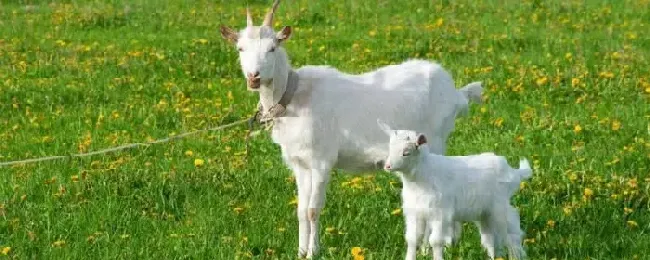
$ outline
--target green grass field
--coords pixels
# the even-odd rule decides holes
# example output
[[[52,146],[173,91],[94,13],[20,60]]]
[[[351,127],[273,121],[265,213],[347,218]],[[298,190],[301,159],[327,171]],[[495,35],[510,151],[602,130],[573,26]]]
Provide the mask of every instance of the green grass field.
[[[486,103],[472,106],[470,116],[460,119],[448,145],[450,156],[493,151],[507,156],[513,166],[521,154],[534,162],[534,176],[512,200],[520,210],[530,259],[650,259],[650,126],[649,1],[540,1],[536,0],[470,1],[332,1],[286,0],[279,6],[275,29],[291,24],[295,32],[285,44],[294,67],[310,64],[330,65],[353,74],[417,57],[438,61],[452,73],[458,87],[477,80],[484,81]],[[241,29],[246,24],[245,9],[247,2],[258,24],[272,1],[106,1],[13,1],[0,3],[0,162],[97,150],[132,142],[139,142],[231,122],[253,114],[258,95],[246,91],[235,48],[225,42],[217,32],[221,23]],[[84,159],[66,160],[0,168],[0,259],[294,259],[297,253],[297,227],[294,179],[281,161],[279,151],[266,132],[252,140],[248,158],[244,147],[245,125],[228,130],[198,135],[171,143]],[[405,253],[398,178],[386,173],[352,176],[336,172],[329,186],[326,207],[321,218],[322,259],[350,259],[352,249],[358,247],[366,259],[402,259]],[[460,245],[446,250],[446,259],[485,259],[475,226],[466,224]]]

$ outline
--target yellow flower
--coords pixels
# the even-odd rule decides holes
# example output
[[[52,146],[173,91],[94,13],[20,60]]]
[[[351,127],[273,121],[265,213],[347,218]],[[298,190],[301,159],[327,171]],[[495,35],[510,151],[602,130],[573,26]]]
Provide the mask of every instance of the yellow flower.
[[[398,208],[394,210],[391,212],[391,215],[396,215],[401,214],[402,210],[401,208]]]
[[[65,240],[59,240],[52,243],[53,248],[54,247],[60,247],[65,246],[66,243]]]
[[[624,210],[624,212],[626,215],[632,213],[633,211],[633,209],[625,207]]]
[[[435,23],[436,28],[437,27],[441,27],[444,23],[444,19],[442,18],[438,18]]]
[[[621,126],[621,122],[617,120],[613,120],[611,124],[612,129],[613,131],[617,131],[619,130]]]
[[[194,153],[192,152],[194,151],[188,150],[184,153],[186,156],[193,156]]]
[[[569,206],[567,206],[563,208],[563,210],[564,214],[568,216],[569,214],[570,216],[572,212],[572,208]]]
[[[335,228],[333,227],[327,227],[326,229],[326,233],[333,233],[335,230]]]
[[[572,53],[566,53],[565,56],[566,59],[568,60],[572,60]]]
[[[547,226],[551,227],[549,228],[554,228],[555,226],[555,221],[553,220],[548,220],[547,222]]]
[[[237,207],[233,209],[235,212],[239,214],[240,213],[241,213],[244,209],[245,208]]]
[[[354,247],[351,249],[351,253],[354,259],[357,260],[363,260],[365,258],[363,254],[364,254],[363,249],[360,247]]]
[[[502,126],[504,119],[501,117],[497,118],[495,121],[494,119],[493,125],[497,127],[502,127]]]
[[[576,86],[580,83],[580,79],[578,78],[572,78],[571,83],[571,84],[574,88]]]
[[[10,253],[11,249],[11,247],[3,247],[1,252],[2,252],[3,255],[8,255]]]
[[[205,162],[203,159],[200,159],[198,158],[194,160],[194,165],[197,167],[203,166]]]
[[[369,36],[373,37],[378,33],[374,30],[372,30],[368,32]]]
[[[592,197],[594,193],[592,189],[589,188],[585,188],[584,191],[584,195],[587,199],[588,198]]]
[[[605,71],[600,73],[599,72],[599,77],[603,78],[607,78],[610,79],[614,77],[614,74],[611,72]]]
[[[638,227],[638,223],[637,222],[632,220],[628,220],[627,223],[628,227],[632,228],[637,227]]]
[[[536,84],[540,86],[546,84],[548,82],[548,78],[546,77],[540,77],[542,78],[538,78],[536,81]]]
[[[584,129],[578,124],[574,126],[574,130],[573,131],[577,134],[579,133]]]

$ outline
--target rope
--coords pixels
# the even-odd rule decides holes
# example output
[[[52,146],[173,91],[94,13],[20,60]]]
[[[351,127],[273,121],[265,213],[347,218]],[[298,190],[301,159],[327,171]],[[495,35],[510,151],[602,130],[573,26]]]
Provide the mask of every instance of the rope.
[[[13,165],[32,163],[46,161],[54,160],[58,159],[87,157],[95,155],[104,154],[117,151],[155,144],[163,143],[182,138],[199,133],[204,132],[214,131],[221,130],[229,128],[246,123],[252,120],[250,119],[244,119],[230,123],[212,128],[205,129],[188,132],[182,134],[176,135],[169,137],[148,142],[140,143],[131,143],[115,147],[91,152],[78,154],[73,154],[66,156],[50,156],[16,161],[0,162],[0,167],[12,166]]]

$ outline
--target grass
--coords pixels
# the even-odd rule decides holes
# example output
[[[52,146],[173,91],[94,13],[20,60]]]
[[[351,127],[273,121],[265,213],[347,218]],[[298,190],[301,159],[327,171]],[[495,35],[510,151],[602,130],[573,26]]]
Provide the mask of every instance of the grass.
[[[453,74],[458,86],[477,80],[484,81],[486,103],[472,106],[469,117],[457,119],[457,128],[449,142],[449,154],[458,155],[491,151],[508,156],[513,165],[520,154],[534,160],[535,175],[512,200],[521,212],[527,251],[531,259],[649,259],[650,119],[650,42],[647,37],[650,1],[640,1],[416,1],[293,1],[283,2],[276,16],[276,26],[293,25],[295,31],[286,45],[294,67],[310,64],[327,64],[353,74],[416,57],[439,61]],[[3,3],[0,13],[0,161],[91,151],[226,123],[251,115],[258,97],[246,91],[235,50],[218,36],[218,26],[222,23],[239,28],[245,25],[245,3],[222,3],[211,1],[58,1],[15,1]],[[25,259],[206,259],[293,259],[297,252],[297,221],[295,215],[295,183],[267,133],[253,139],[251,153],[245,158],[244,126],[141,149],[77,160],[63,160],[0,169],[0,258]],[[324,259],[350,259],[353,247],[368,259],[401,259],[404,255],[403,220],[398,211],[400,186],[397,177],[382,173],[354,177],[336,172],[330,184],[321,229]],[[454,259],[484,259],[475,227],[466,224],[460,245],[445,252]],[[260,22],[271,1],[249,1],[256,23]]]

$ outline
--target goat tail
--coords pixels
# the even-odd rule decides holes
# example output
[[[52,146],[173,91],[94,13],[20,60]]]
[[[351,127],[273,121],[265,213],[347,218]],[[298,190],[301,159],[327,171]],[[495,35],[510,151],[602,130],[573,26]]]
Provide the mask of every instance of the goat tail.
[[[483,91],[482,82],[478,81],[477,82],[473,82],[467,85],[460,89],[459,90],[464,96],[467,100],[469,102],[473,102],[479,104],[483,103],[482,102],[482,93]]]
[[[529,179],[532,175],[532,169],[529,162],[526,158],[522,157],[520,158],[519,169],[516,170],[521,179],[522,180]]]

